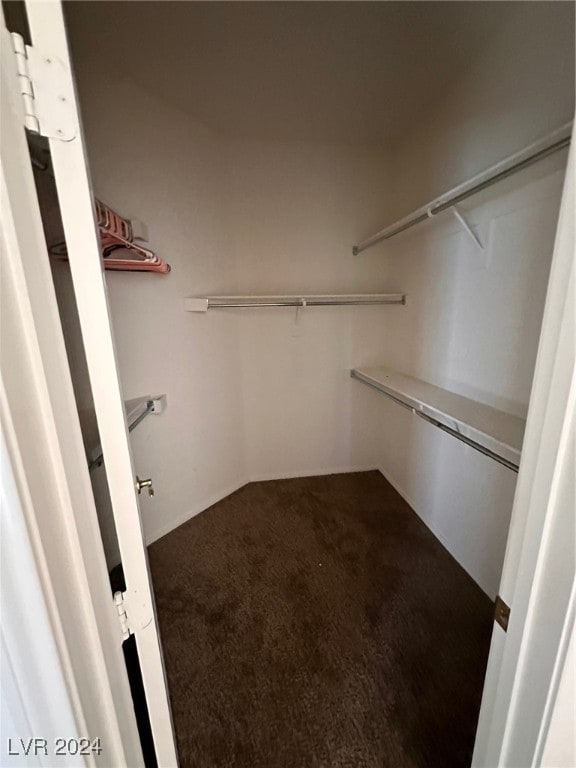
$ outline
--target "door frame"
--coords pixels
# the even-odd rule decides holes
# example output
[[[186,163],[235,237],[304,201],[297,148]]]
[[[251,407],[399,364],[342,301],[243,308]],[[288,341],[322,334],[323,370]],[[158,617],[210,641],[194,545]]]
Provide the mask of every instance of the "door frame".
[[[80,506],[61,510],[63,517],[83,515],[76,528],[85,545],[83,568],[77,575],[85,590],[75,593],[75,580],[61,568],[69,558],[53,562],[55,577],[60,577],[62,620],[69,602],[77,601],[77,612],[99,597],[102,611],[95,619],[92,627],[102,633],[108,631],[114,648],[100,647],[100,651],[122,661],[108,677],[111,698],[108,702],[110,743],[114,727],[118,759],[103,758],[104,765],[141,765],[143,760],[121,646],[129,632],[135,638],[157,763],[165,768],[178,765],[176,747],[145,544],[143,539],[123,399],[119,381],[90,181],[61,1],[24,0],[32,48],[17,65],[10,34],[2,25],[3,82],[9,111],[2,160],[9,172],[7,197],[23,246],[8,248],[9,264],[24,273],[24,279],[13,292],[13,304],[31,302],[43,373],[52,377],[51,400],[42,416],[52,411],[61,431],[66,477],[57,477],[64,494],[80,496]],[[41,130],[48,137],[74,292],[126,585],[119,607],[112,597],[65,349],[24,126],[31,122],[25,115],[24,103],[28,114],[35,112]],[[81,686],[86,700],[83,723],[91,718],[92,694],[106,679],[103,669],[92,669],[92,686]],[[46,520],[40,539],[52,558],[52,545],[56,532]],[[33,100],[23,100],[20,90],[31,72]],[[81,639],[81,624],[67,627],[74,641]],[[23,404],[12,411],[26,428]],[[82,680],[81,665],[87,662],[80,652],[74,668]],[[13,370],[5,359],[2,372],[10,382]],[[39,497],[32,511],[39,518],[42,514]],[[85,633],[84,644],[97,643],[97,639]],[[33,479],[34,456],[31,452],[29,472]],[[42,470],[50,471],[53,461],[45,460]],[[20,348],[8,343],[9,350],[19,354]],[[92,591],[93,581],[105,591]],[[38,377],[28,371],[25,380]],[[20,396],[14,383],[13,397]]]
[[[492,768],[496,766],[540,766],[542,762],[551,717],[570,640],[574,630],[574,590],[576,581],[575,494],[574,474],[576,385],[575,362],[576,346],[575,323],[576,318],[575,200],[576,152],[572,144],[569,155],[530,401],[525,435],[499,594],[511,610],[507,631],[494,624],[473,761],[473,768]]]
[[[22,528],[20,540],[28,539],[38,578],[37,604],[44,604],[51,633],[42,635],[41,615],[34,626],[45,660],[53,640],[60,668],[53,671],[64,680],[76,732],[69,733],[64,710],[54,710],[59,690],[41,685],[46,673],[34,673],[40,659],[31,653],[27,666],[12,666],[18,682],[22,710],[18,721],[31,728],[47,721],[50,712],[54,729],[60,724],[60,738],[100,738],[102,754],[90,754],[83,760],[87,765],[140,766],[144,764],[123,653],[118,619],[113,603],[65,347],[24,128],[24,114],[10,38],[0,9],[1,56],[0,77],[0,201],[1,205],[0,240],[1,259],[0,418],[7,449],[6,463],[2,468],[2,483],[14,479],[11,507],[3,510],[9,525]],[[3,633],[12,631],[14,649],[33,648],[29,616],[16,627],[13,611],[17,604],[2,602]],[[2,735],[17,738],[48,737],[48,732],[8,733]],[[52,751],[45,761],[53,766],[55,757]],[[21,576],[26,587],[30,584],[30,574]],[[23,563],[26,553],[21,551],[19,562]],[[33,611],[34,603],[21,608]]]
[[[66,141],[53,136],[48,139],[69,264],[107,481],[126,588],[121,596],[126,625],[135,639],[157,763],[164,768],[170,768],[178,764],[171,710],[145,542],[142,528],[129,435],[117,362],[91,184],[79,105],[73,81],[73,73],[61,0],[24,0],[32,44],[46,57],[61,62],[71,86],[65,97],[73,118],[71,126],[63,126]],[[68,138],[68,127],[74,132],[73,138]]]

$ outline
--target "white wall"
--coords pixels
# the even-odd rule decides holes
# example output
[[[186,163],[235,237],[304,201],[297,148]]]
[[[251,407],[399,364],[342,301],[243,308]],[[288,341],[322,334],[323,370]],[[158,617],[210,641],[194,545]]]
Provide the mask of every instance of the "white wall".
[[[491,595],[497,590],[516,475],[418,420],[348,377],[351,367],[387,364],[517,414],[526,412],[562,178],[561,158],[555,158],[464,205],[487,248],[481,255],[447,216],[354,258],[350,246],[386,223],[569,119],[572,111],[571,12],[549,14],[545,3],[525,14],[521,4],[479,60],[405,132],[402,142],[385,152],[375,147],[325,143],[235,140],[216,135],[169,103],[135,86],[102,58],[95,67],[95,44],[86,28],[78,33],[75,57],[96,194],[121,212],[141,218],[149,224],[152,244],[174,267],[170,276],[107,273],[125,397],[167,392],[169,405],[165,415],[146,419],[132,435],[138,474],[155,478],[156,497],[142,500],[144,529],[149,542],[249,479],[267,478],[379,467],[483,588]],[[291,310],[212,311],[203,316],[183,313],[181,298],[215,292],[329,292],[333,291],[407,291],[408,307],[306,309],[297,323]]]
[[[151,245],[173,265],[169,276],[106,272],[124,397],[167,392],[169,406],[162,416],[146,418],[131,435],[136,470],[141,477],[153,476],[156,494],[141,497],[144,532],[150,542],[251,479],[375,468],[376,431],[369,407],[371,394],[350,386],[349,371],[357,362],[377,362],[383,324],[391,324],[404,307],[307,309],[295,323],[295,310],[211,311],[205,315],[183,312],[184,296],[242,292],[335,292],[394,290],[386,278],[386,266],[377,256],[360,265],[351,258],[351,245],[363,230],[377,225],[386,185],[380,152],[335,145],[233,142],[221,138],[133,85],[96,70],[79,56],[76,62],[95,193],[120,212],[140,218],[149,224]],[[94,471],[110,563],[117,559],[101,470]],[[104,112],[115,115],[112,120],[101,120]]]
[[[376,255],[360,263],[351,257],[351,246],[362,230],[377,225],[387,184],[381,157],[373,150],[326,144],[240,141],[228,143],[228,220],[231,250],[238,266],[239,289],[248,293],[316,293],[385,292],[394,288],[385,262]],[[250,479],[264,479],[374,468],[374,428],[369,393],[351,386],[350,370],[358,361],[378,360],[382,334],[389,333],[404,310],[402,306],[310,308],[299,312],[298,321],[294,310],[262,310],[237,312],[227,320],[240,328],[247,468]]]
[[[149,542],[250,479],[374,468],[377,433],[369,406],[371,393],[350,386],[349,370],[358,362],[378,362],[382,327],[392,323],[403,307],[312,309],[302,312],[297,325],[293,310],[212,311],[205,315],[187,314],[182,309],[182,297],[210,293],[373,291],[395,289],[386,278],[386,266],[377,256],[360,265],[351,258],[351,246],[364,230],[378,225],[386,188],[382,151],[334,144],[232,141],[224,138],[122,77],[104,58],[94,67],[95,42],[71,13],[71,34],[95,193],[120,212],[143,219],[149,226],[152,246],[173,265],[170,276],[106,272],[125,398],[166,391],[169,405],[165,415],[145,419],[131,435],[137,474],[154,477],[155,497],[142,497],[143,526]]]
[[[128,83],[115,80],[100,67],[96,71],[80,57],[77,66],[95,194],[124,215],[138,217],[148,224],[151,246],[173,266],[170,275],[106,272],[123,391],[126,399],[148,394],[167,393],[168,407],[162,415],[145,419],[131,435],[135,469],[140,476],[154,478],[155,497],[141,496],[141,509],[146,540],[151,541],[245,482],[242,425],[242,397],[237,329],[220,316],[200,317],[183,312],[183,297],[221,289],[224,279],[228,288],[235,290],[235,264],[227,248],[220,195],[222,170],[220,146],[208,130]],[[105,111],[112,117],[101,120]]]
[[[461,206],[486,248],[480,252],[449,213],[375,247],[409,298],[407,310],[399,316],[394,334],[383,339],[383,363],[436,384],[521,416],[526,414],[555,231],[566,153],[561,153],[471,199]],[[573,105],[572,26],[557,16],[550,17],[544,4],[539,11],[514,19],[513,27],[504,28],[482,57],[438,103],[433,104],[392,155],[391,184],[395,194],[388,199],[390,222],[572,118]],[[515,485],[516,475],[390,403],[380,403],[381,427],[380,468],[464,567],[491,597],[497,593]]]

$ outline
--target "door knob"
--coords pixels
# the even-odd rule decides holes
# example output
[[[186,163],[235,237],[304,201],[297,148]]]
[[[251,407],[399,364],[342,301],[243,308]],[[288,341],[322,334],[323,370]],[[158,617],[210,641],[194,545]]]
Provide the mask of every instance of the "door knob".
[[[141,480],[137,475],[136,477],[136,487],[139,495],[140,493],[141,495],[142,489],[147,488],[150,496],[154,496],[154,491],[152,483],[153,482],[151,478]]]

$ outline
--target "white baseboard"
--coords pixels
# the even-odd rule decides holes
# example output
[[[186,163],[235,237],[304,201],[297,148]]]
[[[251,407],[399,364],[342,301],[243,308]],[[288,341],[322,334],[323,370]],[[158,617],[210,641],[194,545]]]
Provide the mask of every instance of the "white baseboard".
[[[381,467],[361,465],[363,466],[331,467],[326,467],[314,470],[304,470],[279,473],[266,473],[238,479],[224,489],[198,502],[192,509],[177,517],[171,519],[151,532],[145,532],[145,538],[147,546],[170,532],[189,520],[238,490],[249,483],[298,478],[371,471],[379,471],[383,476],[424,522],[429,527],[427,522],[418,511],[417,506],[401,486],[386,472]],[[431,531],[448,550],[448,543],[441,534],[435,531]]]
[[[475,575],[470,570],[460,557],[453,551],[452,544],[445,535],[441,531],[433,529],[428,522],[419,511],[417,505],[411,500],[409,496],[399,484],[380,467],[379,470],[384,477],[407,503],[418,516],[434,536],[477,584],[492,600],[494,596],[484,583]]]
[[[200,501],[190,510],[176,518],[172,518],[163,525],[158,527],[152,532],[145,532],[145,538],[147,546],[154,542],[186,522],[246,485],[249,481],[244,478],[242,478],[221,491],[207,498]]]
[[[373,471],[377,471],[380,469],[373,465],[368,466],[362,465],[363,466],[328,467],[312,470],[308,469],[279,473],[266,473],[250,476],[250,482],[263,482],[277,480],[299,478],[329,475]]]
[[[416,506],[412,500],[402,487],[386,472],[380,467],[378,467],[378,471],[382,474],[385,479],[398,493],[407,503],[411,508],[414,511],[418,514],[416,510]],[[417,515],[420,517],[422,515]]]
[[[302,477],[309,477],[336,474],[371,471],[378,471],[378,467],[370,466],[336,467],[325,467],[314,471],[308,470],[295,471],[283,473],[274,473],[258,475],[240,479],[223,490],[197,503],[194,508],[179,516],[171,519],[151,532],[145,530],[145,538],[147,546],[169,533],[184,523],[251,482],[261,482]]]
[[[419,511],[417,506],[414,502],[401,486],[386,472],[380,467],[379,470],[383,476],[418,516],[431,532],[450,553],[454,556],[450,549],[449,543],[441,532],[432,529],[427,521]]]
[[[416,504],[412,500],[402,487],[390,476],[381,468],[378,469],[384,477],[407,503],[431,532],[450,553],[456,559],[457,559],[450,549],[450,544],[442,533],[431,528],[428,522],[419,511]]]
[[[363,466],[325,467],[318,469],[264,474],[238,479],[223,490],[200,501],[190,510],[178,517],[168,521],[151,532],[145,532],[146,545],[149,545],[207,509],[251,482],[262,482],[303,477],[309,477],[359,472],[379,471],[382,475],[420,518],[430,531],[463,567],[470,573],[466,567],[452,551],[450,543],[442,532],[432,529],[427,521],[419,511],[417,506],[399,483],[381,467],[361,465]],[[483,590],[486,591],[485,587],[471,574],[470,574]]]

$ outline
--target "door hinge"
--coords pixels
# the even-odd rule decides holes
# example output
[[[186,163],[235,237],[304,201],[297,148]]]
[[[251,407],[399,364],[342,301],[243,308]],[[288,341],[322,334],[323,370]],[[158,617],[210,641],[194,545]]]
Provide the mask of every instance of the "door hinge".
[[[66,141],[74,139],[78,132],[78,124],[75,107],[74,90],[71,72],[60,59],[40,51],[36,47],[26,45],[22,36],[17,33],[11,33],[20,90],[24,107],[24,124],[28,130],[46,137]]]
[[[495,606],[494,619],[504,631],[507,631],[510,614],[510,608],[498,594],[495,601]]]
[[[125,593],[117,590],[114,594],[114,601],[118,616],[122,637],[122,642],[124,642],[132,633],[129,623],[128,616],[126,610]]]

